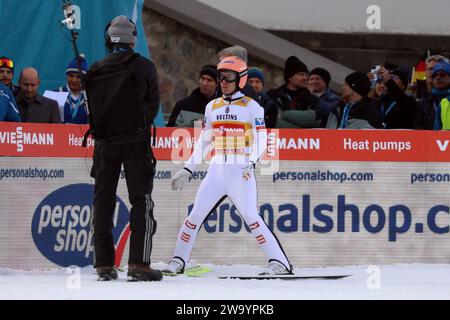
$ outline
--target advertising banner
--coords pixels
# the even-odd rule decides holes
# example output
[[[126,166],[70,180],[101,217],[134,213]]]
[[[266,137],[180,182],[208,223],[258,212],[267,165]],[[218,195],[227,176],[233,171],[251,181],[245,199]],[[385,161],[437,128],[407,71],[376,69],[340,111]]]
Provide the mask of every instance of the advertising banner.
[[[445,131],[399,130],[337,130],[315,129],[310,130],[288,129],[269,129],[266,160],[304,160],[337,161],[381,161],[404,162],[450,162],[450,132]],[[87,148],[82,147],[83,137],[89,127],[85,125],[33,124],[23,123],[17,125],[13,123],[0,122],[0,154],[6,156],[22,157],[31,156],[86,158],[92,157],[94,141],[90,136],[87,141]],[[153,149],[158,160],[187,160],[200,133],[200,128],[158,128],[157,135],[153,140]]]
[[[301,267],[423,262],[428,263],[450,263],[450,210],[449,206],[450,166],[447,161],[449,136],[445,132],[312,130],[271,131],[273,152],[281,160],[273,160],[269,154],[257,170],[258,208],[265,221],[279,239],[292,264]],[[92,163],[89,149],[82,148],[75,142],[85,131],[83,126],[21,125],[1,124],[0,193],[0,266],[19,268],[47,268],[73,265],[84,266],[92,264],[92,237],[90,222],[92,217],[93,181],[89,176]],[[174,129],[158,130],[155,149],[158,161],[152,197],[155,203],[154,213],[158,223],[153,245],[152,262],[168,261],[172,256],[179,229],[192,206],[197,190],[207,171],[207,163],[197,167],[188,186],[178,193],[170,189],[170,179],[183,164],[170,161],[170,155],[180,152],[180,146],[195,142],[195,132],[179,141]],[[265,256],[231,201],[227,198],[208,218],[199,232],[192,256],[198,263],[266,265]],[[130,208],[123,172],[119,180],[114,218],[114,236],[117,254],[116,265],[127,264]],[[348,140],[360,142],[354,145]]]

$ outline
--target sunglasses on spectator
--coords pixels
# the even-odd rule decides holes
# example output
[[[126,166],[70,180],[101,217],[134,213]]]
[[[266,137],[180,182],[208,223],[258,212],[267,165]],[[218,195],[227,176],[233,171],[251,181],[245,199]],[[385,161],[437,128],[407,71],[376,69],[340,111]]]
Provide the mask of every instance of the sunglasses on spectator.
[[[10,59],[0,59],[0,67],[5,67],[13,69],[14,65],[13,61]]]
[[[237,81],[237,75],[234,73],[220,73],[218,77],[219,82],[225,81],[229,83],[232,83]]]

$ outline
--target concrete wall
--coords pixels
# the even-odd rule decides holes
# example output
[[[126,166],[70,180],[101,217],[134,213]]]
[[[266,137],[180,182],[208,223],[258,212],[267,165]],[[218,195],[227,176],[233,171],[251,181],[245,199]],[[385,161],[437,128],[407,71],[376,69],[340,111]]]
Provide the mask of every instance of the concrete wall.
[[[173,107],[177,101],[189,95],[198,85],[199,72],[203,65],[217,63],[217,54],[220,50],[233,44],[226,43],[208,36],[148,9],[144,9],[143,16],[143,22],[147,37],[147,42],[159,75],[161,100],[164,108],[164,113],[170,113]],[[266,88],[268,89],[283,83],[283,73],[281,68],[269,64],[253,56],[249,56],[249,66],[254,66],[259,67],[265,70],[266,80]]]
[[[428,49],[433,54],[438,53],[450,58],[450,36],[405,35],[397,34],[363,33],[350,34],[334,33],[308,32],[301,32],[281,30],[270,30],[270,32],[287,40],[355,70],[363,71],[367,71],[374,65],[389,62],[398,65],[414,66]]]
[[[343,0],[338,1],[322,0],[279,0],[275,2],[271,0],[198,0],[235,17],[248,22],[260,28],[269,29],[324,32],[367,32],[438,35],[450,35],[450,6],[448,0],[432,0],[428,1],[416,0]],[[369,16],[366,12],[367,8],[375,3],[381,10],[381,30],[372,31],[367,28],[366,21]]]

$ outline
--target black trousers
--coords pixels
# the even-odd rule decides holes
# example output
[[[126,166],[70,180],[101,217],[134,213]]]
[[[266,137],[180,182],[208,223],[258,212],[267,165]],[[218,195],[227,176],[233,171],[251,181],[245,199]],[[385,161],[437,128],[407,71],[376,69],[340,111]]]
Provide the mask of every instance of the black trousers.
[[[96,144],[94,152],[94,160],[91,175],[95,180],[94,212],[93,217],[94,241],[94,267],[114,266],[115,256],[114,240],[112,232],[113,228],[113,221],[116,202],[116,192],[122,164],[124,168],[129,198],[131,204],[130,223],[129,264],[142,264],[149,265],[152,246],[152,238],[156,230],[156,221],[153,216],[153,202],[151,196],[156,163],[151,150],[149,142],[136,142],[114,145],[108,145]]]

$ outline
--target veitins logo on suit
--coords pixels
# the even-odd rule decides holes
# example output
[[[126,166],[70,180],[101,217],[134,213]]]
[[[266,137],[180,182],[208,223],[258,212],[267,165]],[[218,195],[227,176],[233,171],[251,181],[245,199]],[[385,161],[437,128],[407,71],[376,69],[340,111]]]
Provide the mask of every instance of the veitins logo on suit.
[[[216,116],[216,120],[237,120],[237,115],[229,114],[221,114]]]

